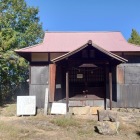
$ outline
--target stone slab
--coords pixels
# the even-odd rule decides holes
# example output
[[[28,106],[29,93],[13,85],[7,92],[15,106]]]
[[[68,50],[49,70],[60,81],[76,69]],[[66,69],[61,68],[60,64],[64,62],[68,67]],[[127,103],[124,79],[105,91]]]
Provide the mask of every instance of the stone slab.
[[[26,115],[35,115],[36,113],[36,96],[17,96],[17,116]]]
[[[90,114],[93,115],[97,115],[99,113],[96,111],[100,110],[104,110],[104,108],[102,107],[91,107],[90,110]]]
[[[108,110],[98,110],[98,120],[100,121],[104,121],[109,120],[107,121],[117,122],[118,120],[118,113],[116,111]]]
[[[44,115],[47,115],[48,111],[48,104],[49,98],[48,100],[49,96],[48,89],[47,87],[45,93],[45,98],[44,111]]]
[[[87,106],[83,107],[73,107],[73,114],[78,115],[84,115],[89,114],[90,110],[90,106]]]
[[[52,103],[51,114],[66,114],[66,103]]]
[[[106,121],[102,122],[98,122],[97,129],[100,134],[107,135],[113,135],[118,133],[118,130],[120,122],[113,122]]]

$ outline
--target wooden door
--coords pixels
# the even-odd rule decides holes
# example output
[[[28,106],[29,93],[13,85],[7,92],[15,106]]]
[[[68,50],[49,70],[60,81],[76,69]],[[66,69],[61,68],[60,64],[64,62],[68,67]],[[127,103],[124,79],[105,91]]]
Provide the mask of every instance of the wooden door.
[[[87,96],[87,98],[104,98],[105,96],[105,73],[103,68],[102,68],[96,67],[98,68],[72,68],[69,73],[70,90],[70,97],[74,97],[72,96],[79,97],[83,97]]]

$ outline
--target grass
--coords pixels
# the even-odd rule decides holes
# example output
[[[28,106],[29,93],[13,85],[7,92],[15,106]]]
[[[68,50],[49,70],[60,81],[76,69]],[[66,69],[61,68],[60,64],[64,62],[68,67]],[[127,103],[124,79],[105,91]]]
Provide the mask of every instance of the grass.
[[[51,140],[55,139],[68,140],[85,140],[85,139],[89,140],[94,139],[98,140],[104,138],[103,136],[96,133],[93,127],[97,125],[97,121],[95,118],[91,118],[91,117],[88,119],[83,117],[71,116],[70,118],[66,116],[58,115],[49,115],[45,116],[41,113],[35,116],[29,116],[17,117],[16,114],[16,104],[8,104],[3,107],[0,107],[0,140],[38,140],[40,139],[44,140],[46,139]],[[131,135],[133,140],[133,137],[137,139],[140,137],[140,133],[139,129],[140,125],[140,119],[138,118],[137,117],[137,122],[132,123],[132,124],[125,122],[120,122],[120,126],[119,131],[120,131],[119,135],[118,135],[113,138],[115,138],[114,140],[120,139],[127,140],[126,134]],[[111,139],[111,137],[109,136],[105,136],[105,140],[106,138]]]
[[[134,128],[134,126],[130,124],[125,123],[121,122],[123,123],[120,123],[120,125],[118,129],[120,131],[124,131],[128,130],[128,131]]]
[[[79,129],[77,132],[79,136],[86,136],[90,137],[93,136],[94,132],[94,129],[88,128],[84,129]]]
[[[31,130],[24,128],[18,127],[15,125],[10,124],[7,122],[0,122],[0,133],[1,139],[4,138],[4,139],[8,139],[12,140],[20,137],[20,139],[27,137],[30,133],[33,133],[32,130]]]
[[[6,106],[2,107],[1,106],[1,110],[0,114],[4,115],[2,116],[12,117],[10,116],[15,116],[16,114],[16,104],[7,104]]]
[[[80,129],[77,130],[77,134],[81,137],[93,137],[95,133],[94,128],[94,127],[97,123],[97,121],[93,120],[87,120],[84,122],[83,123]]]
[[[93,120],[88,120],[88,121],[80,119],[71,118],[61,117],[56,117],[58,118],[53,118],[50,122],[62,128],[67,128],[64,130],[67,130],[67,134],[74,138],[75,139],[85,138],[86,139],[87,137],[90,138],[94,136],[94,125],[97,123]]]
[[[51,124],[52,123],[58,126],[63,127],[71,127],[69,126],[78,127],[79,125],[79,124],[75,119],[71,118],[60,117],[58,118],[53,118],[55,119],[51,120]]]

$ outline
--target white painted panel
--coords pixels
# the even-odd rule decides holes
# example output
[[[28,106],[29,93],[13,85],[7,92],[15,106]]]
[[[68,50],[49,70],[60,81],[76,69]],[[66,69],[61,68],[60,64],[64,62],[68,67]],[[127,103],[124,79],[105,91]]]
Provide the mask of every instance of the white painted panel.
[[[46,88],[45,95],[45,100],[44,111],[44,115],[47,115],[48,109],[48,95],[49,97],[48,92],[48,88]]]
[[[66,114],[66,103],[52,103],[51,114]]]
[[[36,96],[17,96],[17,116],[22,115],[35,115],[36,113]]]

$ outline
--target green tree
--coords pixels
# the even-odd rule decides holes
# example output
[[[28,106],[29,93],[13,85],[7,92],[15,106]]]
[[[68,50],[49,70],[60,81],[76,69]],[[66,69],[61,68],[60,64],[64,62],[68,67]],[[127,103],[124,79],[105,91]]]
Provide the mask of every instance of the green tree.
[[[128,42],[133,44],[140,45],[140,36],[138,32],[134,29],[132,29],[131,36],[128,40]]]
[[[14,53],[14,50],[33,45],[38,43],[41,42],[44,34],[42,29],[42,25],[39,21],[38,12],[38,8],[31,7],[27,6],[26,2],[23,0],[0,0],[0,88],[1,94],[0,98],[4,100],[8,99],[13,97],[14,91],[14,89],[18,87],[19,86],[21,82],[26,82],[26,81],[28,77],[28,65],[26,61],[25,60]]]

